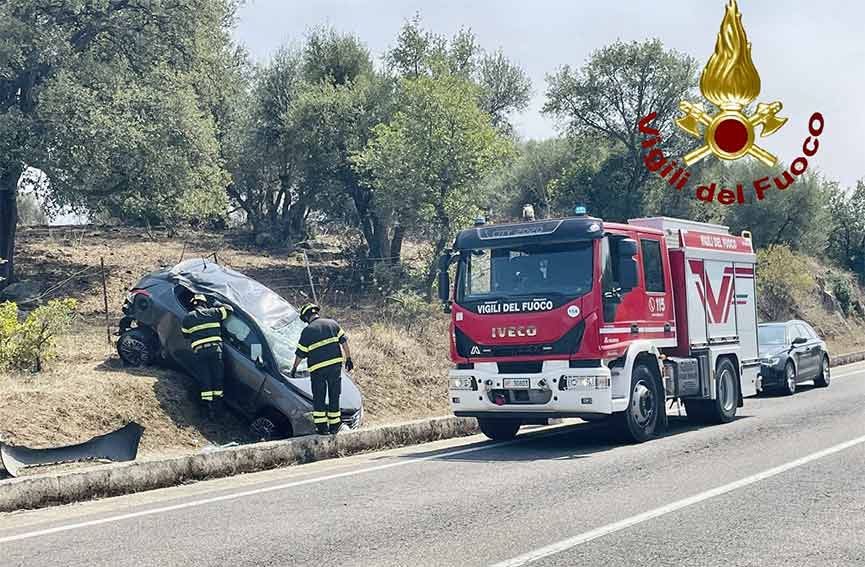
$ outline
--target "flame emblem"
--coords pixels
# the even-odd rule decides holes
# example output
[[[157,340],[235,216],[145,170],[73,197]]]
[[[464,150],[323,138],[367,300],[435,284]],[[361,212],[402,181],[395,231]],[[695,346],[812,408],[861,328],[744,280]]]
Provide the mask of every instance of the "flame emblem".
[[[761,85],[760,78],[751,58],[751,45],[748,41],[736,0],[729,0],[716,42],[715,49],[700,77],[700,89],[704,97],[722,110],[713,116],[705,112],[702,105],[681,101],[678,108],[686,115],[677,119],[676,124],[684,131],[697,138],[703,138],[705,144],[684,156],[685,163],[689,166],[712,154],[721,159],[734,160],[749,155],[770,166],[776,165],[777,157],[755,144],[755,128],[762,126],[761,137],[769,136],[782,127],[788,119],[775,116],[783,107],[782,102],[758,103],[755,112],[749,117],[741,110],[759,96]],[[702,135],[698,125],[705,127]]]

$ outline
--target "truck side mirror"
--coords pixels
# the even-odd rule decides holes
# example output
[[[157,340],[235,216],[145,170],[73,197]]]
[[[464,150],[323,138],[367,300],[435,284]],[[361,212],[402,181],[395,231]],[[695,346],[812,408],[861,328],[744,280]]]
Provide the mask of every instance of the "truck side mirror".
[[[628,292],[637,286],[638,282],[637,265],[637,261],[633,258],[637,253],[637,242],[632,239],[622,239],[618,244],[618,255],[617,262],[619,286],[623,294]]]
[[[447,252],[439,258],[438,289],[439,300],[446,305],[449,301],[450,297],[450,282],[448,269],[451,261],[451,256],[450,252]]]

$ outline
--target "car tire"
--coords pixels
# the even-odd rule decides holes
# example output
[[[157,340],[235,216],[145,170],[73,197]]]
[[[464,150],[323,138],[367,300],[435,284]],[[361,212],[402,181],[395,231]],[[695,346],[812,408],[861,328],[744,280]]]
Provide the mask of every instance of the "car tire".
[[[666,410],[664,395],[658,379],[645,364],[636,364],[631,374],[630,397],[629,407],[625,411],[612,414],[615,435],[624,442],[633,443],[641,443],[653,437],[658,429],[660,414]]]
[[[286,438],[291,436],[291,429],[287,419],[280,415],[274,412],[267,412],[258,416],[251,422],[249,427],[250,435],[254,441],[269,441]]]
[[[137,327],[129,330],[122,333],[117,342],[117,351],[123,363],[128,366],[135,367],[140,367],[152,365],[157,361],[158,353],[158,340],[153,332],[149,329],[145,327]]]
[[[789,396],[795,394],[797,385],[797,375],[795,367],[792,361],[788,361],[784,370],[784,378],[780,388],[781,393],[786,396]]]
[[[482,433],[492,440],[499,441],[511,440],[515,438],[522,424],[519,420],[497,419],[484,419],[478,418],[478,424]]]
[[[814,379],[814,383],[815,387],[825,388],[829,386],[831,379],[831,375],[829,358],[824,353],[823,359],[821,365],[821,371],[819,375]]]
[[[736,416],[738,405],[738,376],[732,361],[728,358],[721,358],[716,365],[715,400],[685,400],[686,413],[690,421],[698,423],[719,424],[731,422]]]

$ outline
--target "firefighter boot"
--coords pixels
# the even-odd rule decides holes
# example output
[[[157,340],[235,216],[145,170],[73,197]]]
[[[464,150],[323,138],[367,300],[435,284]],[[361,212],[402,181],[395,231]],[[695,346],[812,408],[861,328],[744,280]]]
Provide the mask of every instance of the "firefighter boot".
[[[325,423],[319,423],[321,424],[316,424],[316,430],[319,435],[327,435],[328,433],[328,425]]]

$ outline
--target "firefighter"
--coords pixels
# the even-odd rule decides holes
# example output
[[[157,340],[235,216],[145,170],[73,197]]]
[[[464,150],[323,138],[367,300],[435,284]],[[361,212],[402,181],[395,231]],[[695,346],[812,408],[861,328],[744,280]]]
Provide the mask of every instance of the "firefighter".
[[[222,355],[222,338],[221,331],[222,323],[233,310],[230,305],[216,304],[212,307],[208,307],[208,300],[203,294],[195,294],[192,299],[192,309],[184,318],[182,324],[182,332],[189,338],[192,351],[195,370],[200,389],[200,401],[208,418],[214,419],[223,399],[223,387],[224,369]]]
[[[313,398],[313,420],[318,434],[336,434],[341,427],[340,411],[341,371],[343,364],[348,372],[354,368],[347,337],[336,321],[319,317],[320,307],[313,303],[307,303],[300,308],[300,319],[308,324],[301,333],[291,374],[293,379],[302,359],[306,359],[311,379]]]

